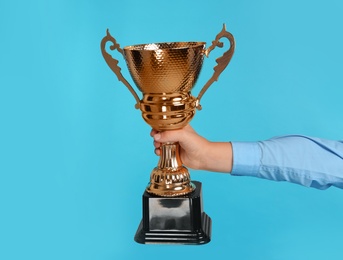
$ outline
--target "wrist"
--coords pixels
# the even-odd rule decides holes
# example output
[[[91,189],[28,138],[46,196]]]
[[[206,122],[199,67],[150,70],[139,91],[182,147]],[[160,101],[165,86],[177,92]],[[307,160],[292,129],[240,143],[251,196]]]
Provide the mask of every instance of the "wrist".
[[[230,173],[232,169],[233,156],[232,155],[232,146],[230,142],[209,142],[204,152],[203,160],[201,160],[201,168],[208,171]]]

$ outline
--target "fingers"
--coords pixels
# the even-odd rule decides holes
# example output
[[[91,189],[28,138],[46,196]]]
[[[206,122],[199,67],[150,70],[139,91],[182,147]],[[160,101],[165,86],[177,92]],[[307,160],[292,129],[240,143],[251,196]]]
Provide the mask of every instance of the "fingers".
[[[164,143],[169,142],[176,142],[180,141],[180,136],[181,130],[169,130],[171,131],[167,131],[157,132],[159,131],[154,132],[154,133],[153,137],[156,142]]]
[[[156,148],[154,151],[157,156],[160,156],[161,154],[161,149],[160,148]]]
[[[150,133],[150,136],[153,137],[155,136],[153,135],[155,135],[160,131],[158,131],[154,129],[152,129]]]
[[[161,131],[163,132],[153,129],[151,130],[150,135],[154,140],[153,144],[155,148],[155,154],[160,155],[161,153],[160,149],[161,145],[161,143],[172,142],[183,142],[181,141],[185,138],[184,132],[194,132],[194,130],[188,125],[183,129],[167,131]]]
[[[154,138],[153,144],[155,148],[154,151],[155,154],[159,156],[160,156],[161,152],[160,148],[161,144],[160,142],[154,140],[156,139],[155,137],[158,133],[159,135],[159,131],[158,131],[154,129],[152,129],[150,133],[150,136]]]
[[[150,133],[150,136],[153,137],[155,142],[158,143],[163,142],[161,141],[160,141],[162,134],[161,132],[154,129],[152,129]],[[165,135],[164,132],[163,135]],[[154,144],[155,146],[155,143]]]
[[[162,143],[158,142],[154,141],[153,144],[155,148],[160,148],[161,144]]]

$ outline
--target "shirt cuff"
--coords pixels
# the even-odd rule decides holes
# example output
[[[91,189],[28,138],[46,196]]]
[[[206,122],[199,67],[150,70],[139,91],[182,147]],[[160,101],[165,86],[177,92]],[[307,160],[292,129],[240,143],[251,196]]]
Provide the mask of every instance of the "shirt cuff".
[[[230,175],[243,176],[257,176],[259,172],[261,161],[261,156],[262,152],[257,142],[232,142],[233,156],[233,167]]]

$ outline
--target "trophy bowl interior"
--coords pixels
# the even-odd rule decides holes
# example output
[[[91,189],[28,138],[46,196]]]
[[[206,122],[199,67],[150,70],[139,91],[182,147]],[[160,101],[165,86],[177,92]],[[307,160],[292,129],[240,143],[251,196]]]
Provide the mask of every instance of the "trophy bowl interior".
[[[196,83],[202,67],[205,48],[205,42],[170,42],[168,43],[159,43],[143,44],[128,46],[123,49],[126,62],[130,73],[139,90],[144,93],[163,93],[186,92],[190,91]]]

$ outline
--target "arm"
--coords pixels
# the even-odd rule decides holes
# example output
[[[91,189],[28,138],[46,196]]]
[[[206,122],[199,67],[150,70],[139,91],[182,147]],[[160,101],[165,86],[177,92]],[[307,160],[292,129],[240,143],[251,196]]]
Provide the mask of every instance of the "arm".
[[[200,136],[189,126],[179,130],[160,132],[154,130],[150,133],[154,137],[155,153],[159,156],[159,149],[161,142],[178,141],[181,147],[181,159],[186,166],[195,169],[199,169],[220,172],[231,172],[232,175],[239,176],[250,176],[279,181],[286,181],[320,189],[325,189],[332,185],[343,189],[343,142],[326,140],[301,136],[287,136],[275,138],[266,141],[256,142],[211,142]]]
[[[232,142],[234,158],[233,168],[231,174],[238,176],[251,176],[278,181],[286,181],[320,189],[325,189],[333,185],[343,189],[343,142],[327,140],[298,135],[287,136],[279,137],[259,142]]]

